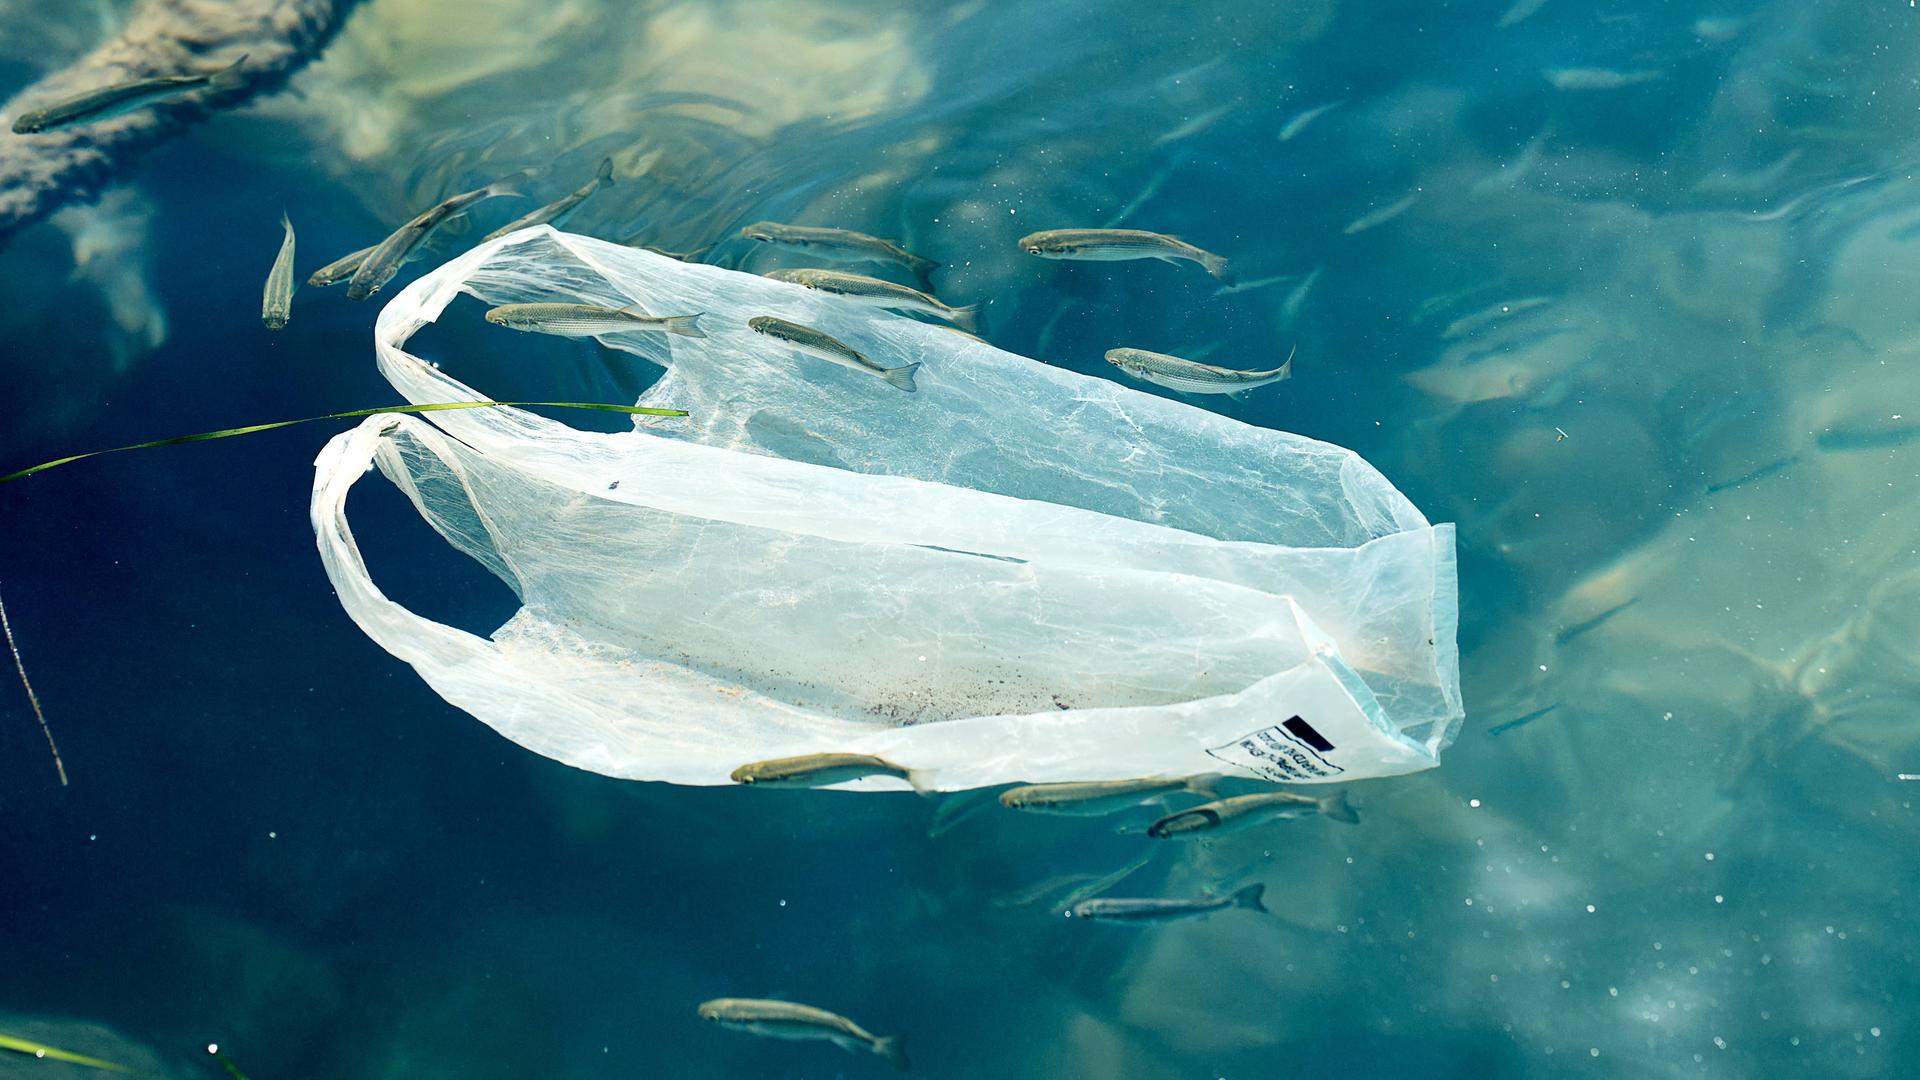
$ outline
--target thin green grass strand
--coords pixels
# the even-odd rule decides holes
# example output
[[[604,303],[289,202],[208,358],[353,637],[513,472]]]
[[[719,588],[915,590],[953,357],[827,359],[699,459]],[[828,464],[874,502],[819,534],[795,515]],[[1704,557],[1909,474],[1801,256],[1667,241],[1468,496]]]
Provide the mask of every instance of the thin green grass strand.
[[[250,1080],[223,1052],[212,1050],[211,1052],[217,1061],[232,1080]]]
[[[482,401],[401,405],[348,411],[320,416],[246,426],[155,440],[60,458],[1,476],[0,484],[10,483],[63,465],[103,455],[150,448],[222,439],[304,424],[333,420],[361,418],[388,413],[420,413],[477,408],[506,407],[545,407],[579,409],[648,416],[683,417],[688,415],[687,411],[600,403],[562,402]]]
[[[118,1073],[132,1073],[132,1069],[118,1064],[59,1049],[28,1040],[0,1034],[0,1048],[26,1055]]]

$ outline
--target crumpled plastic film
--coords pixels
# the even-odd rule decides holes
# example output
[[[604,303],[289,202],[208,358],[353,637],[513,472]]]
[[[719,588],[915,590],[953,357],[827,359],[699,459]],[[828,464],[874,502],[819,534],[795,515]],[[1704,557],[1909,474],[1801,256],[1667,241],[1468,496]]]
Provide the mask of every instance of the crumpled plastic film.
[[[1002,783],[1224,772],[1297,782],[1342,781],[1432,768],[1462,719],[1455,646],[1457,596],[1452,527],[1432,525],[1376,471],[1351,452],[1007,354],[961,334],[801,288],[538,227],[486,243],[401,290],[379,315],[375,338],[381,372],[412,403],[486,398],[403,348],[462,291],[491,304],[562,301],[701,315],[704,340],[625,332],[601,340],[669,369],[638,403],[689,410],[689,419],[637,418],[632,432],[592,433],[510,407],[373,418],[331,442],[318,459],[312,511],[322,559],[350,617],[447,699],[528,749],[582,768],[619,777],[711,785],[745,762],[828,750],[878,754],[945,790]],[[374,464],[440,534],[515,590],[522,608],[487,639],[433,622],[390,602],[371,581],[345,517],[347,492]],[[920,361],[918,394],[790,351],[745,326],[763,313],[820,328],[887,366]],[[905,782],[874,777],[853,786],[881,789]]]

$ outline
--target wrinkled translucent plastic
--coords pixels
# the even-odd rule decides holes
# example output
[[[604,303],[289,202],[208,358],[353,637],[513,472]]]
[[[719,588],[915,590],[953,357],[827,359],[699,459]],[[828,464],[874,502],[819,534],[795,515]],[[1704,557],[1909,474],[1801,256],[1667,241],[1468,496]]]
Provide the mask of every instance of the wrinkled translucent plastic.
[[[829,750],[880,754],[945,789],[1014,782],[1246,771],[1232,747],[1294,716],[1314,728],[1309,781],[1402,773],[1432,766],[1460,722],[1453,540],[1352,452],[1008,354],[952,331],[793,286],[537,227],[486,244],[423,277],[388,302],[375,329],[380,370],[413,403],[484,398],[402,347],[461,291],[489,303],[569,301],[702,316],[703,340],[631,332],[601,339],[669,369],[639,403],[689,409],[690,419],[638,418],[633,432],[589,433],[513,408],[374,417],[330,443],[319,458],[312,512],[324,563],[350,616],[447,699],[529,750],[608,776],[718,784],[745,762]],[[520,596],[521,611],[486,639],[422,618],[386,599],[370,579],[346,521],[346,493],[373,463],[451,544],[487,567]],[[818,327],[886,365],[920,361],[918,394],[788,350],[745,326],[762,313]]]

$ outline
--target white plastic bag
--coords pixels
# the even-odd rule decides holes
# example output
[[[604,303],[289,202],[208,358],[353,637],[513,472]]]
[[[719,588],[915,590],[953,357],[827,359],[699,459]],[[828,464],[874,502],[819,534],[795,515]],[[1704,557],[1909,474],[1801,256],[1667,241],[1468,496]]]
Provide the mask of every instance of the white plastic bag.
[[[1398,774],[1432,767],[1462,718],[1455,647],[1456,591],[1452,527],[1432,525],[1378,473],[1351,452],[1014,356],[950,331],[793,286],[537,227],[485,244],[414,282],[380,312],[375,337],[381,371],[413,403],[485,399],[401,347],[463,290],[489,303],[568,301],[701,316],[705,340],[627,333],[602,340],[670,368],[639,403],[689,409],[689,419],[638,418],[634,432],[588,433],[509,407],[374,418],[331,441],[318,459],[312,511],[322,559],[348,613],[379,644],[414,666],[439,694],[529,750],[608,776],[715,784],[744,762],[829,750],[881,755],[946,790],[1003,783],[1229,772],[1305,783]],[[524,606],[487,640],[422,618],[386,599],[372,583],[345,518],[346,493],[372,463],[405,492],[439,533],[514,588]],[[763,313],[817,327],[887,365],[919,360],[919,393],[788,351],[745,326]],[[852,786],[882,790],[905,782],[873,777]]]

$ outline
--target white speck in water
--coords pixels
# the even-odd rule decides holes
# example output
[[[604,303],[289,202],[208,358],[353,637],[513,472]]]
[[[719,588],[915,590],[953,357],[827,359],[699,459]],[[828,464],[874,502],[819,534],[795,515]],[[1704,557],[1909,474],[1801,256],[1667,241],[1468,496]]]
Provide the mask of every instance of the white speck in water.
[[[1593,904],[1586,904],[1586,911],[1589,913],[1596,913],[1596,906]]]
[[[1726,1043],[1723,1037],[1717,1035],[1714,1036],[1712,1041],[1717,1048],[1724,1050],[1726,1047]]]
[[[778,905],[781,907],[787,906],[787,901],[783,898],[778,901]]]
[[[277,839],[277,831],[269,831],[268,835],[269,839]]]
[[[211,1043],[207,1045],[207,1051],[210,1055],[219,1053],[219,1047],[217,1043]]]
[[[1469,800],[1469,806],[1473,808],[1479,808],[1481,805],[1481,801],[1476,798]]]
[[[1704,853],[1704,859],[1707,861],[1713,861],[1715,858],[1715,854],[1711,851]]]

